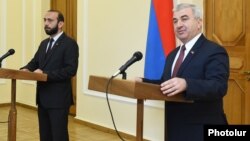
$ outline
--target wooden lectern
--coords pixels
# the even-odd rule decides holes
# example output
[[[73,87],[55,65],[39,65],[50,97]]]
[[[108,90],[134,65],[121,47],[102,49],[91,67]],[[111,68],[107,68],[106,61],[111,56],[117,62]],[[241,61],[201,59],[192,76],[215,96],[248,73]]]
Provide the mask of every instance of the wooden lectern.
[[[137,82],[129,80],[117,79],[113,79],[110,84],[108,92],[112,94],[113,94],[130,98],[137,99],[137,113],[136,140],[139,141],[143,141],[143,120],[144,104],[144,100],[148,99],[151,100],[162,100],[166,101],[185,102],[193,102],[191,101],[186,101],[182,95],[177,95],[172,97],[168,97],[162,94],[160,90],[160,86],[158,85],[140,82]],[[89,78],[89,82],[88,89],[93,90],[101,92],[106,92],[106,86],[108,82],[108,78],[97,76],[90,76]]]
[[[0,68],[0,78],[6,79],[10,79],[12,80],[11,85],[11,107],[9,112],[8,135],[8,141],[16,141],[16,121],[17,117],[16,104],[16,81],[17,79],[22,80],[26,80],[43,81],[47,81],[47,75],[45,74],[40,74],[31,72],[27,72],[18,70],[6,69]]]

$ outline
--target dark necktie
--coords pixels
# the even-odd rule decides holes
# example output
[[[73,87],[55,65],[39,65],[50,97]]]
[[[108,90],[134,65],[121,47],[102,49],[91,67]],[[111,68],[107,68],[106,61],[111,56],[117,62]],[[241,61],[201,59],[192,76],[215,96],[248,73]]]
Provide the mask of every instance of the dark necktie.
[[[183,61],[184,56],[185,52],[185,48],[186,49],[184,44],[181,48],[181,50],[179,54],[179,56],[175,64],[174,71],[173,69],[172,77],[175,77]]]
[[[46,54],[47,54],[51,51],[53,42],[54,41],[52,37],[49,41],[49,45],[47,49]]]

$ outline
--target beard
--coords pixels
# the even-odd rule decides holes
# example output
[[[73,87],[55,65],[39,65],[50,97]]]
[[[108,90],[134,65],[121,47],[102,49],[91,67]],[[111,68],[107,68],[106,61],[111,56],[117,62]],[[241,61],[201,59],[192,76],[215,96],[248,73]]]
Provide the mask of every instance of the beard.
[[[58,26],[56,25],[55,27],[51,28],[50,28],[46,26],[45,25],[44,29],[47,35],[51,35],[49,36],[56,34],[58,31]]]

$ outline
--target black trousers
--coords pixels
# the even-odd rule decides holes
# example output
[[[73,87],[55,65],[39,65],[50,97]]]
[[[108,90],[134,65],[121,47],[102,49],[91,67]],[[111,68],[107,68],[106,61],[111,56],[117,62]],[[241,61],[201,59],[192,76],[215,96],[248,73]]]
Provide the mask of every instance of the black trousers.
[[[68,120],[69,108],[45,108],[41,106],[38,106],[38,111],[39,127],[40,137],[40,141],[69,141],[68,128]]]

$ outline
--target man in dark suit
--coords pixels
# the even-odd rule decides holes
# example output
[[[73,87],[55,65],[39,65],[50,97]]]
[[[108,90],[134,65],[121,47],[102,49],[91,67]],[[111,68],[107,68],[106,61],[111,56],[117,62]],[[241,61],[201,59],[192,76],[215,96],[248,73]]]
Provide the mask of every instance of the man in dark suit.
[[[181,94],[188,100],[192,100],[194,102],[192,103],[165,102],[165,140],[170,141],[203,141],[203,126],[207,124],[227,124],[227,120],[223,108],[223,98],[227,93],[229,73],[229,58],[225,49],[219,45],[205,38],[205,37],[202,33],[202,16],[201,12],[197,6],[190,4],[178,4],[174,10],[173,21],[175,33],[177,37],[181,42],[181,45],[172,51],[168,56],[166,60],[164,71],[160,80],[151,80],[144,78],[143,79],[137,78],[137,81],[141,81],[160,84],[162,93],[167,96],[173,96]],[[181,63],[177,72],[175,69],[179,56],[182,56]],[[182,48],[186,48],[183,51],[184,56],[181,55]]]
[[[37,51],[31,61],[25,66],[21,68],[21,70],[47,74],[47,82],[37,82],[37,91],[36,100],[38,107],[39,128],[40,136],[40,141],[69,141],[68,128],[68,119],[69,109],[73,102],[71,79],[76,74],[78,66],[79,49],[76,41],[66,35],[62,30],[64,23],[64,18],[61,12],[56,10],[50,10],[45,14],[44,21],[44,30],[50,37],[42,41]]]

